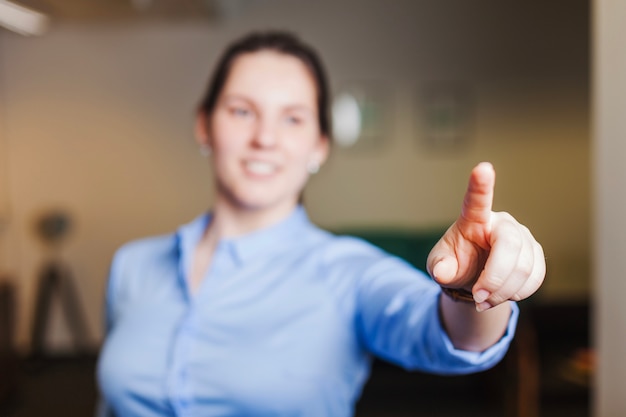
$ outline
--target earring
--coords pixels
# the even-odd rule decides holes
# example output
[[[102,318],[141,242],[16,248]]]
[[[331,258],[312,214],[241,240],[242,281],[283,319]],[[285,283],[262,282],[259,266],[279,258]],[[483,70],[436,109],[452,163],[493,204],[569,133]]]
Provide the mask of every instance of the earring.
[[[313,175],[319,172],[320,166],[320,164],[316,161],[313,160],[309,162],[307,166],[307,170],[309,174]]]
[[[212,151],[209,145],[203,144],[205,145],[200,145],[199,150],[199,151],[201,155],[202,156],[206,158],[206,157],[210,156]]]

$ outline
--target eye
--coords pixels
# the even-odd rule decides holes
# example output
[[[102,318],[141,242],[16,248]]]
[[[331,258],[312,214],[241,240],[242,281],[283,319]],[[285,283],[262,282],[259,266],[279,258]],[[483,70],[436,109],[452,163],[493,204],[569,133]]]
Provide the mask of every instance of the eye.
[[[292,115],[288,115],[290,116],[286,116],[285,120],[287,124],[292,125],[299,125],[303,123],[303,119],[300,117]]]
[[[230,114],[236,117],[245,118],[251,117],[252,116],[252,112],[248,108],[240,106],[231,106],[229,109]]]

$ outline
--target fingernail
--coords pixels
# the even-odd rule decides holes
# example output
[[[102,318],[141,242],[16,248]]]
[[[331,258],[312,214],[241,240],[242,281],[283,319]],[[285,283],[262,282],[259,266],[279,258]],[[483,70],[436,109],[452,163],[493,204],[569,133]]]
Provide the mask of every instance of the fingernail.
[[[481,302],[483,303],[477,303],[476,305],[476,309],[478,312],[482,312],[487,310],[491,308],[492,307],[490,303],[486,302]]]
[[[480,289],[474,293],[474,297],[473,297],[476,303],[478,304],[482,303],[489,298],[490,294],[490,292],[484,289]]]

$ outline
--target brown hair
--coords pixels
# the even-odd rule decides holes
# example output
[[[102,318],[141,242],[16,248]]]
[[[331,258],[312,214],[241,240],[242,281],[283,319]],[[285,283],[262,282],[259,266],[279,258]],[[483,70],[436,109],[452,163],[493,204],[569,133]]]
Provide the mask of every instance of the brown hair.
[[[329,139],[331,135],[331,128],[329,112],[329,95],[327,79],[321,60],[314,49],[301,41],[298,37],[288,32],[278,31],[269,31],[267,32],[253,32],[232,43],[223,53],[215,69],[206,93],[199,106],[199,111],[208,116],[213,112],[218,98],[225,84],[234,61],[240,54],[256,52],[264,50],[271,50],[298,58],[309,69],[316,85],[317,95],[318,120],[320,132]]]

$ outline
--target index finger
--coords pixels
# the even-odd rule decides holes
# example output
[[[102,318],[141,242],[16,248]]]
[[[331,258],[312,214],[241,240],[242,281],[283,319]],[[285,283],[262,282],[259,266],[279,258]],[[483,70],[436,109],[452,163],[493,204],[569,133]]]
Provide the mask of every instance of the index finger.
[[[466,226],[470,223],[477,223],[483,225],[489,225],[491,217],[495,183],[495,171],[490,162],[482,162],[473,168],[466,193],[464,199],[461,214],[461,226]]]

